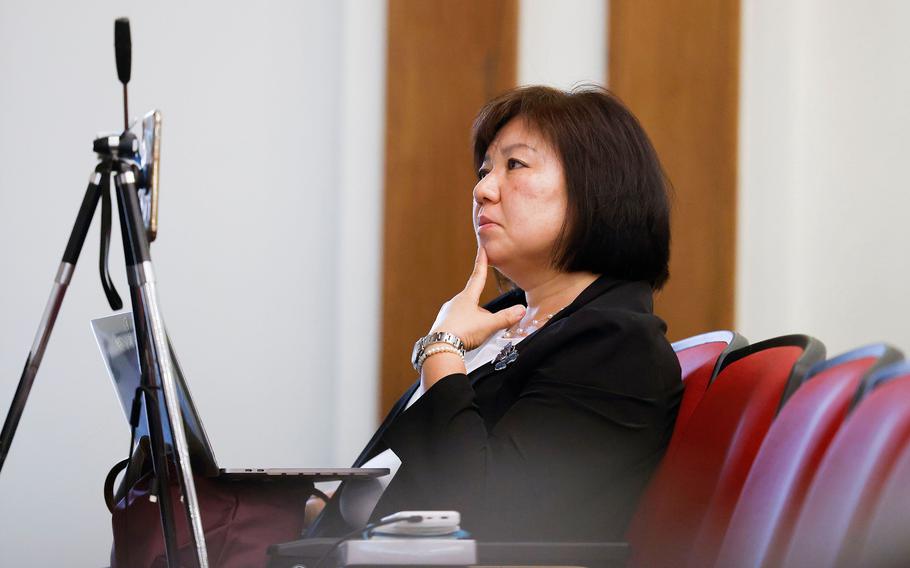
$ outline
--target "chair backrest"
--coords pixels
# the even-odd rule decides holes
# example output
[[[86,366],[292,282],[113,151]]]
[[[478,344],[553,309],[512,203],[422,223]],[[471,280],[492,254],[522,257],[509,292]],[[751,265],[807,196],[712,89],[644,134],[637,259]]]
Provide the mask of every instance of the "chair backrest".
[[[674,440],[687,423],[692,413],[702,398],[713,377],[718,362],[729,353],[748,345],[746,338],[736,332],[723,330],[705,333],[674,342],[672,346],[678,358],[681,367],[684,390],[668,452],[674,445]]]
[[[665,458],[656,473],[649,491],[651,498],[643,505],[651,509],[636,511],[638,518],[627,535],[632,547],[632,564],[636,566],[683,566],[692,555],[696,537],[703,541],[720,527],[725,527],[758,448],[776,413],[783,397],[802,381],[811,365],[824,358],[824,347],[819,341],[803,335],[791,335],[768,340],[731,352],[718,363],[718,373],[681,433],[676,450]],[[721,538],[716,537],[715,551]]]
[[[903,358],[901,352],[887,345],[877,344],[860,348],[814,365],[804,382],[786,403],[772,424],[752,465],[726,532],[715,566],[735,568],[779,566],[806,492],[825,451],[845,418],[861,385],[878,370]]]
[[[880,384],[859,403],[836,435],[822,461],[807,494],[782,565],[789,567],[820,566],[859,566],[862,543],[866,540],[870,517],[899,454],[910,439],[910,369],[905,362],[878,371],[869,382]]]
[[[748,339],[733,331],[720,330],[693,336],[673,343],[672,346],[679,360],[684,389],[672,435],[663,460],[675,451],[680,434],[700,401],[712,379],[718,364],[728,353],[748,345]],[[646,516],[640,512],[653,510],[656,504],[650,502],[659,498],[652,482],[641,496],[637,510],[639,514],[634,515],[627,534],[638,534],[641,530]]]

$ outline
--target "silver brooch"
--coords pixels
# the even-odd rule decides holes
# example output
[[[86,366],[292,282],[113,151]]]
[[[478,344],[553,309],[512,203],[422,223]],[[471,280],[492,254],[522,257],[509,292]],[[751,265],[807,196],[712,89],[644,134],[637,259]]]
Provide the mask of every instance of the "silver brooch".
[[[499,371],[503,370],[510,364],[517,360],[518,356],[518,352],[513,343],[508,343],[493,360],[494,366],[494,370]]]

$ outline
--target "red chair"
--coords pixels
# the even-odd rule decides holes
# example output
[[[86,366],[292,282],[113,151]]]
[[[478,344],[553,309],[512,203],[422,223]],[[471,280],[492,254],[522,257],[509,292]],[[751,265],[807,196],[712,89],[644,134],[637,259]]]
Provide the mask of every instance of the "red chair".
[[[882,497],[889,498],[895,490],[898,494],[908,491],[907,485],[896,489],[883,490],[900,453],[910,441],[910,369],[905,362],[878,372],[870,381],[875,388],[852,412],[832,442],[810,487],[782,565],[788,567],[822,566],[829,567],[878,566],[882,564],[866,564],[861,561],[864,554],[868,557],[879,553],[875,539],[884,533],[875,534],[864,552],[862,547],[869,535],[870,521],[877,525],[888,518],[887,510],[874,516],[873,510]],[[902,541],[908,539],[907,526],[898,527]],[[901,566],[906,566],[910,560],[905,557]],[[898,544],[906,550],[906,542]],[[900,513],[907,519],[907,510]]]
[[[748,340],[735,332],[723,330],[705,333],[674,342],[672,346],[679,360],[684,390],[672,436],[664,456],[664,461],[675,451],[680,434],[706,391],[716,371],[718,363],[729,353],[748,345]],[[646,529],[641,525],[647,520],[644,512],[651,511],[657,506],[655,502],[658,496],[653,482],[644,493],[639,501],[638,512],[630,523],[628,534],[637,534]]]
[[[702,398],[714,374],[717,362],[731,352],[748,345],[747,339],[739,334],[731,331],[713,331],[684,339],[673,343],[672,346],[677,355],[681,368],[684,391],[670,444],[671,449],[679,432],[684,428],[696,407]]]
[[[874,510],[868,523],[868,534],[862,546],[858,565],[863,566],[888,567],[904,567],[910,564],[910,540],[907,533],[907,528],[910,524],[910,442],[905,442],[903,449],[878,499],[878,504]],[[887,372],[896,375],[902,375],[905,383],[910,377],[910,363],[892,366]]]
[[[680,435],[675,451],[666,457],[654,477],[648,500],[636,514],[637,518],[628,535],[632,550],[632,565],[649,567],[704,565],[695,552],[705,547],[717,551],[727,523],[758,448],[782,402],[801,382],[811,366],[824,358],[824,347],[819,341],[803,335],[791,335],[768,340],[731,352],[719,362],[717,374]]]
[[[901,352],[883,343],[857,349],[818,364],[811,369],[805,382],[785,405],[772,424],[750,470],[729,525],[715,566],[735,568],[779,566],[805,495],[824,453],[847,414],[861,385],[882,368],[903,358]],[[701,558],[709,556],[709,551],[700,551]]]
[[[672,343],[672,347],[678,358],[681,369],[681,377],[684,389],[672,436],[664,458],[672,452],[676,445],[679,433],[684,427],[702,398],[716,371],[719,362],[729,353],[748,345],[748,340],[737,332],[721,330],[697,335]],[[645,511],[653,508],[653,504],[649,504],[649,500],[654,499],[647,490],[640,500],[639,511]],[[642,516],[638,515],[630,525],[629,533],[639,532],[637,526],[642,522]]]

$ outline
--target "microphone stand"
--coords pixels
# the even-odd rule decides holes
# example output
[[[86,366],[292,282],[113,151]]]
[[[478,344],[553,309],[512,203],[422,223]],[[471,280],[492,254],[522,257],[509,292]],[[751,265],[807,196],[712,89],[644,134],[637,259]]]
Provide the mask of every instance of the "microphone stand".
[[[145,182],[135,157],[138,152],[138,141],[125,124],[123,135],[97,138],[92,145],[99,159],[81,204],[36,335],[0,436],[0,472],[4,463],[64,298],[99,200],[102,204],[102,229],[99,267],[103,286],[112,309],[122,309],[122,301],[113,286],[107,268],[107,255],[110,238],[111,206],[111,181],[116,194],[141,372],[149,426],[152,465],[158,491],[158,502],[168,564],[170,568],[180,568],[173,503],[171,497],[168,451],[163,428],[165,420],[169,424],[174,446],[173,451],[192,543],[195,550],[195,564],[200,568],[209,568],[200,512],[176,386],[174,367],[158,302],[155,277],[149,250],[149,241],[138,198],[139,186]],[[122,18],[115,21],[115,39],[118,73],[124,89],[124,117],[127,121],[126,85],[130,74],[131,44],[128,19]],[[164,397],[164,410],[158,402],[159,395]]]

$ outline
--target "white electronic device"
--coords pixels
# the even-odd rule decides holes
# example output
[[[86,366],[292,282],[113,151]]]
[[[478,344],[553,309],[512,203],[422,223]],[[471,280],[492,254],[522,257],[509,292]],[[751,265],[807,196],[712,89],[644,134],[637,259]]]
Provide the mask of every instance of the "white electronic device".
[[[378,527],[371,532],[375,537],[389,536],[400,537],[417,536],[422,537],[451,535],[460,531],[460,513],[456,511],[401,511],[382,518],[380,522],[385,523],[398,520]]]

